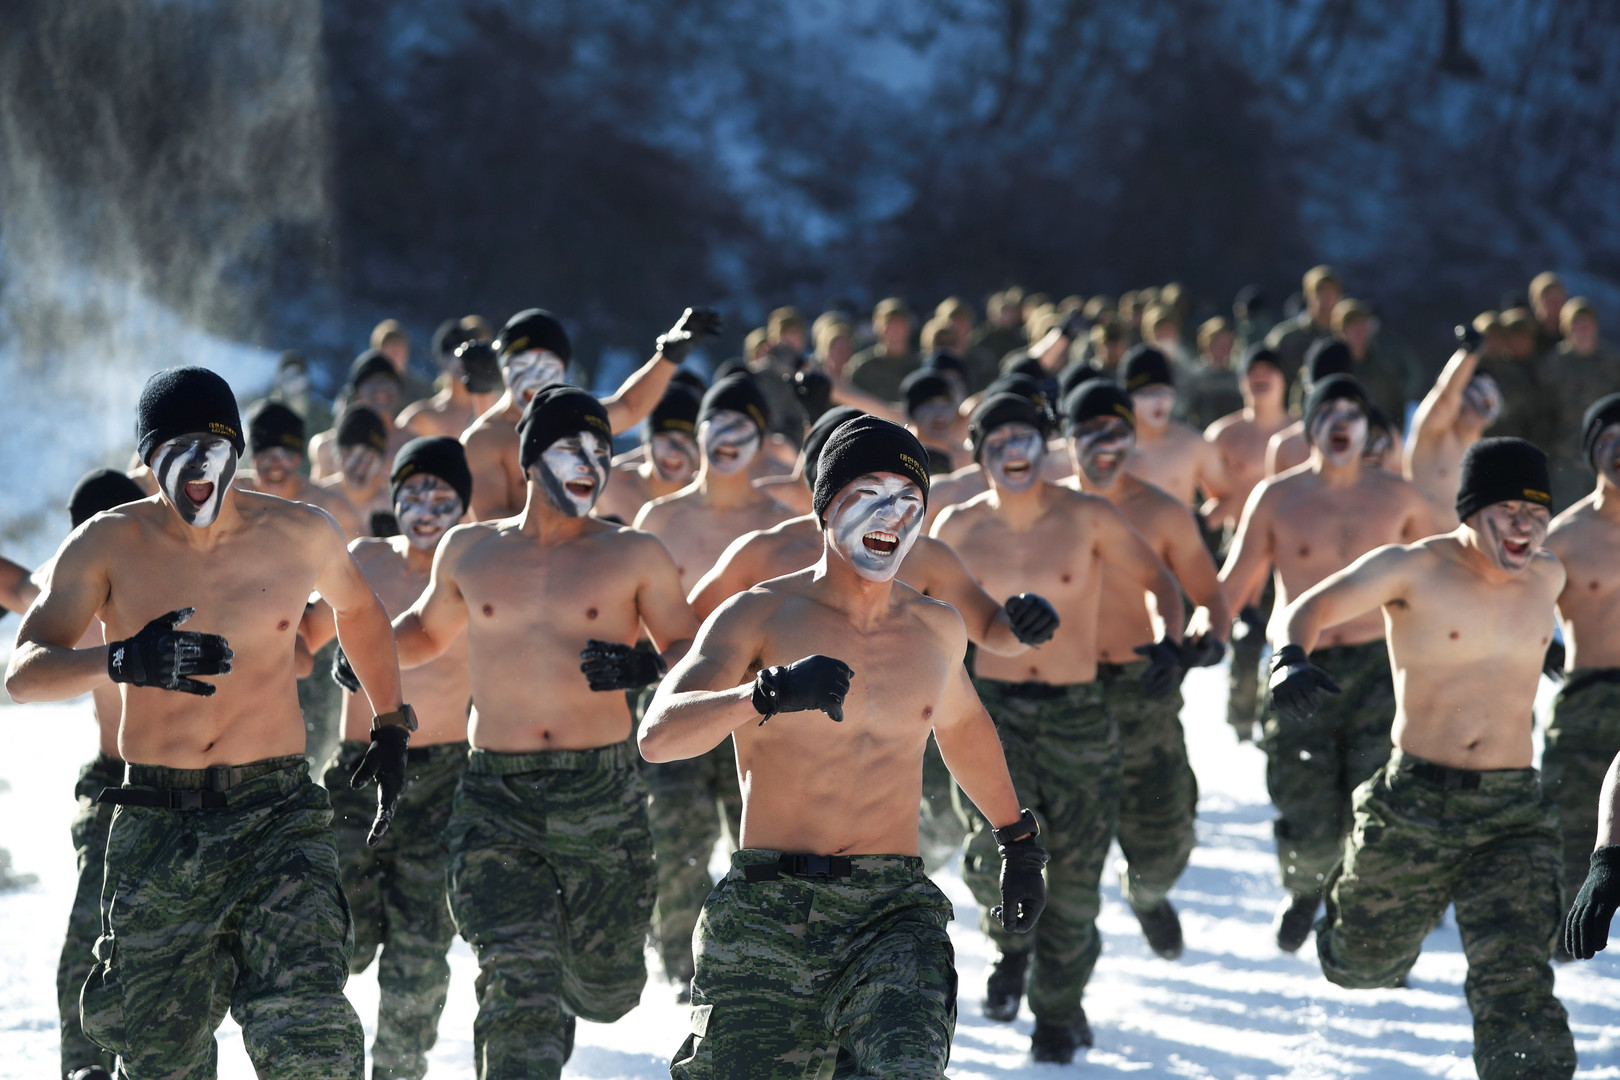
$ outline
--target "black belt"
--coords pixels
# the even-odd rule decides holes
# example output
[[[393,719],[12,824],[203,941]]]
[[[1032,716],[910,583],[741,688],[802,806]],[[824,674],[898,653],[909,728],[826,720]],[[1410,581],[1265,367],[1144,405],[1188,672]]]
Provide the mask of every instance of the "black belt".
[[[1482,777],[1480,771],[1453,768],[1422,761],[1412,762],[1410,771],[1413,776],[1446,790],[1474,790],[1480,787]]]
[[[129,787],[109,787],[102,790],[97,800],[98,804],[110,804],[162,808],[177,810],[223,809],[229,804],[224,792],[196,789]]]
[[[782,876],[825,878],[849,878],[852,873],[851,857],[795,854],[782,854],[774,865],[769,863],[744,866],[743,871],[745,881],[754,882],[777,880]]]
[[[1103,681],[1117,679],[1124,676],[1126,669],[1126,665],[1112,662],[1098,662],[1096,666],[1096,681]]]
[[[433,746],[424,746],[408,748],[407,757],[409,762],[418,764],[429,761],[432,755]]]
[[[1015,683],[1002,683],[998,688],[998,693],[1005,698],[1028,700],[1053,700],[1069,696],[1069,689],[1068,685],[1057,685],[1034,681]]]
[[[1620,683],[1620,669],[1614,668],[1604,668],[1589,671],[1565,683],[1562,689],[1562,697],[1567,698],[1598,683]]]

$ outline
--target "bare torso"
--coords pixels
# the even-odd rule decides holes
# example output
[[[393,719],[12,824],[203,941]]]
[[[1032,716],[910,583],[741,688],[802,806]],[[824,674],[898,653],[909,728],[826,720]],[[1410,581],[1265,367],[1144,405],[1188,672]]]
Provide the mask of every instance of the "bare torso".
[[[1210,494],[1212,468],[1210,464],[1214,449],[1199,432],[1177,421],[1171,421],[1156,438],[1145,428],[1138,428],[1137,439],[1125,466],[1129,473],[1167,492],[1185,505],[1193,506],[1200,487]]]
[[[651,463],[644,460],[616,465],[593,510],[597,517],[616,516],[627,525],[633,523],[644,505],[653,500],[679,491],[681,486],[666,484],[660,479]]]
[[[333,517],[350,541],[365,535],[369,531],[355,506],[338,487],[314,483],[296,473],[291,475],[282,490],[270,490],[260,485],[255,475],[250,472],[238,474],[233,483],[239,490],[253,491],[315,506],[325,511]]]
[[[1616,512],[1615,492],[1609,487],[1600,505],[1597,495],[1588,496],[1558,516],[1547,536],[1546,547],[1564,564],[1568,581],[1558,599],[1558,610],[1566,645],[1567,669],[1620,667],[1620,516]]]
[[[508,395],[503,395],[492,408],[474,421],[461,435],[473,481],[470,517],[478,522],[510,517],[524,506],[526,482],[520,463],[520,447],[515,428],[523,413]]]
[[[431,398],[411,404],[396,419],[397,428],[412,437],[427,436],[442,436],[456,438],[477,418],[478,413],[470,396],[457,396],[448,388],[438,392]]]
[[[1240,411],[1218,419],[1206,431],[1206,439],[1212,442],[1221,458],[1230,487],[1229,492],[1207,509],[1206,516],[1213,526],[1235,526],[1244,505],[1253,489],[1266,475],[1266,453],[1269,438],[1289,422],[1285,414],[1275,425],[1263,425]]]
[[[697,482],[672,495],[657,499],[643,507],[635,521],[635,527],[657,535],[675,560],[683,592],[689,592],[697,582],[714,564],[730,543],[743,534],[768,528],[790,517],[792,512],[762,493],[743,477],[740,500],[734,503],[717,504],[704,493]]]
[[[1202,551],[1202,541],[1188,509],[1166,493],[1126,473],[1121,476],[1113,492],[1104,495],[1142,535],[1154,552],[1169,565],[1175,566],[1174,541],[1191,539]],[[1118,572],[1104,565],[1101,579],[1102,589],[1098,610],[1097,657],[1098,662],[1127,663],[1140,659],[1133,651],[1136,647],[1152,643],[1155,639],[1145,593],[1139,584],[1128,580]]]
[[[1305,463],[1309,458],[1310,450],[1302,421],[1295,421],[1272,436],[1268,441],[1266,453],[1266,476],[1277,476]]]
[[[988,490],[989,484],[981,465],[973,464],[948,475],[936,478],[930,486],[928,514],[924,524],[930,527],[946,507],[964,502]],[[1047,461],[1053,456],[1047,454]]]

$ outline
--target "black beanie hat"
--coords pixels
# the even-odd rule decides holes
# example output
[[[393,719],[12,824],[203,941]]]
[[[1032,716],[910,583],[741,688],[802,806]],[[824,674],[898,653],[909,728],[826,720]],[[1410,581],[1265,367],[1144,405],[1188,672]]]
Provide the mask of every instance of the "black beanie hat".
[[[511,317],[503,327],[494,344],[499,357],[531,350],[546,350],[556,355],[566,363],[572,359],[571,343],[567,333],[558,319],[551,312],[535,308],[522,311]]]
[[[1583,459],[1597,471],[1597,467],[1593,462],[1593,456],[1598,438],[1603,428],[1615,423],[1620,423],[1620,392],[1606,396],[1594,402],[1584,413],[1582,423],[1581,447]]]
[[[938,371],[952,371],[966,378],[967,372],[965,361],[955,352],[944,349],[937,349],[924,361],[923,368]]]
[[[860,409],[845,405],[836,405],[825,411],[809,428],[802,448],[803,464],[801,474],[807,485],[814,491],[819,457],[827,440],[836,428],[847,421],[866,414]]]
[[[138,455],[146,463],[153,449],[167,440],[183,435],[207,433],[228,439],[239,456],[245,451],[245,444],[238,407],[233,393],[224,379],[207,368],[188,366],[162,370],[152,375],[145,383],[137,405],[136,434]]]
[[[1008,354],[1001,360],[1000,369],[1002,376],[1023,375],[1038,381],[1045,378],[1045,371],[1038,360],[1032,357],[1024,350],[1019,349]]]
[[[1261,343],[1256,343],[1245,352],[1240,365],[1240,372],[1247,373],[1255,364],[1262,363],[1269,364],[1279,372],[1285,374],[1282,361],[1279,355],[1273,350]]]
[[[432,355],[442,365],[446,357],[453,355],[460,346],[470,340],[476,340],[477,336],[475,331],[466,327],[457,319],[447,319],[439,325],[432,338]]]
[[[351,364],[348,379],[348,385],[351,390],[356,389],[368,378],[381,375],[393,379],[396,383],[400,382],[400,375],[386,355],[375,349],[370,349],[357,356]]]
[[[1334,400],[1348,400],[1357,403],[1370,417],[1371,405],[1360,382],[1349,374],[1332,374],[1314,384],[1311,391],[1305,400],[1302,416],[1307,443],[1311,440],[1310,430],[1315,413]]]
[[[676,382],[672,380],[658,404],[649,415],[647,422],[647,434],[649,438],[655,434],[672,431],[695,437],[698,413],[701,406],[700,394],[684,382]]]
[[[703,396],[697,418],[699,426],[717,411],[728,410],[745,414],[763,433],[767,428],[766,418],[768,407],[764,396],[753,376],[739,372],[725,377],[713,384]]]
[[[1312,386],[1326,377],[1337,374],[1353,374],[1355,367],[1355,362],[1347,344],[1335,337],[1324,337],[1318,339],[1309,346],[1304,359],[1304,371]]]
[[[520,440],[520,465],[526,472],[552,444],[560,439],[589,431],[593,432],[611,444],[612,432],[606,409],[595,396],[579,388],[565,385],[553,385],[542,390],[533,397],[525,409],[517,429]]]
[[[1528,501],[1551,509],[1550,475],[1546,454],[1527,440],[1507,436],[1479,439],[1467,449],[1461,463],[1459,487],[1455,507],[1458,518],[1463,521],[1480,510],[1497,503],[1508,501]]]
[[[504,384],[497,356],[491,344],[473,338],[456,346],[454,355],[462,364],[461,382],[470,393],[488,394],[500,390]]]
[[[145,492],[127,474],[111,469],[98,469],[90,472],[81,477],[72,490],[67,506],[73,528],[77,527],[98,513],[147,497]]]
[[[343,412],[336,426],[336,445],[340,447],[363,445],[372,447],[380,453],[386,453],[387,433],[382,419],[373,409],[364,405],[351,405]]]
[[[1067,365],[1060,373],[1058,379],[1059,402],[1067,401],[1071,394],[1079,387],[1090,381],[1097,379],[1108,379],[1106,373],[1084,362]]]
[[[699,398],[707,391],[709,384],[701,374],[683,367],[677,367],[671,375],[670,380],[671,385],[685,385],[694,390]]]
[[[253,453],[274,449],[288,449],[301,454],[305,454],[305,424],[296,412],[280,402],[268,401],[261,404],[248,418],[248,443]]]
[[[827,438],[819,454],[812,506],[819,521],[823,519],[827,507],[840,490],[861,476],[881,472],[895,473],[908,478],[920,488],[925,509],[930,485],[926,453],[918,440],[902,426],[878,417],[863,414],[838,425]]]
[[[445,436],[418,437],[405,444],[396,455],[390,477],[392,501],[397,499],[401,485],[414,475],[425,474],[433,476],[447,483],[460,498],[464,513],[469,506],[473,482],[464,448],[457,439]]]
[[[913,371],[905,377],[900,386],[901,396],[908,416],[914,413],[918,407],[932,400],[943,398],[954,399],[950,385],[938,371],[924,367]]]
[[[979,460],[980,449],[987,436],[997,428],[1009,423],[1020,422],[1034,427],[1043,438],[1050,432],[1050,422],[1045,410],[1029,399],[1014,393],[998,393],[984,398],[971,416],[969,426],[969,439],[975,461]]]
[[[1162,351],[1152,345],[1140,344],[1131,349],[1122,360],[1120,367],[1120,379],[1127,392],[1135,392],[1154,385],[1174,386],[1174,379],[1170,362]]]
[[[1129,394],[1107,379],[1093,379],[1084,383],[1064,399],[1063,427],[1065,435],[1071,436],[1087,421],[1096,417],[1109,416],[1123,419],[1134,431],[1136,424],[1133,404]]]
[[[1007,374],[999,377],[986,386],[982,396],[986,398],[1002,393],[1012,393],[1025,398],[1044,411],[1048,406],[1041,379],[1022,374]]]

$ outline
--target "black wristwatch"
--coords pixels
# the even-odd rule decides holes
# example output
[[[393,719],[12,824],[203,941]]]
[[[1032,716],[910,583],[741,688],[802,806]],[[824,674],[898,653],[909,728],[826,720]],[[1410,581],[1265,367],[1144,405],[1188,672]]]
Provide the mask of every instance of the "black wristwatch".
[[[1039,834],[1039,823],[1031,810],[1024,808],[1019,819],[1014,823],[1004,827],[992,830],[992,835],[999,847],[1004,847],[1018,840],[1036,838]]]
[[[412,706],[408,704],[402,704],[399,710],[374,716],[371,727],[372,732],[378,731],[385,727],[392,726],[404,727],[408,732],[415,732],[418,727],[417,717]]]

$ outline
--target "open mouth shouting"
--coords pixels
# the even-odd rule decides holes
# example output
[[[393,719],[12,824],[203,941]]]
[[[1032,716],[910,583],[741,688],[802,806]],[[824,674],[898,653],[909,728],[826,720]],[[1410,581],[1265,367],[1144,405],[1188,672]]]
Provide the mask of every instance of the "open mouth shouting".
[[[1347,432],[1335,431],[1330,434],[1329,441],[1329,447],[1334,454],[1340,455],[1347,454],[1351,447],[1351,439]]]
[[[1529,538],[1504,537],[1502,541],[1503,550],[1509,557],[1515,560],[1521,560],[1528,557],[1531,547],[1531,542]]]
[[[578,499],[587,500],[591,499],[595,492],[597,485],[594,477],[586,476],[577,476],[565,482],[564,486],[568,493]]]
[[[184,484],[183,490],[186,496],[194,506],[201,507],[211,498],[215,489],[214,483],[209,481],[189,481]]]
[[[862,539],[863,544],[867,551],[882,557],[888,557],[896,551],[899,545],[899,537],[894,533],[883,531],[873,531],[865,534]]]
[[[1028,460],[1016,459],[1007,461],[1002,470],[1009,478],[1020,479],[1028,475],[1032,464]]]

